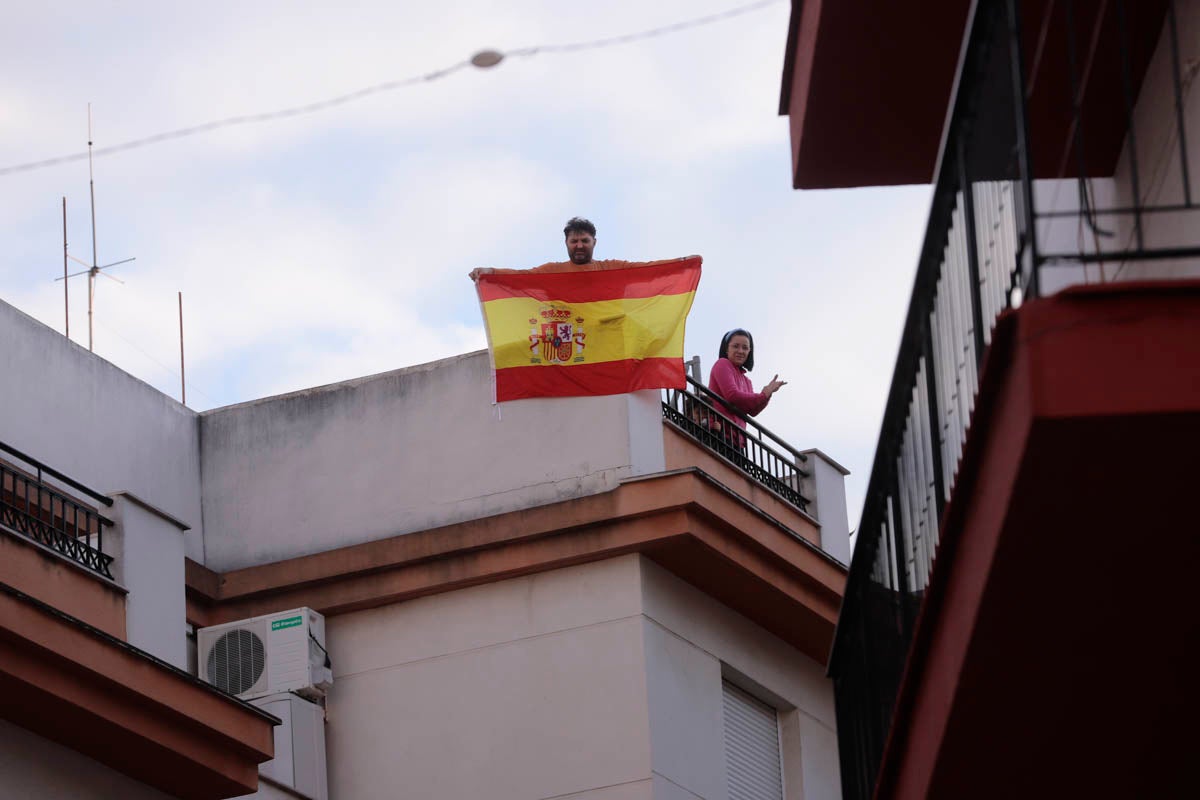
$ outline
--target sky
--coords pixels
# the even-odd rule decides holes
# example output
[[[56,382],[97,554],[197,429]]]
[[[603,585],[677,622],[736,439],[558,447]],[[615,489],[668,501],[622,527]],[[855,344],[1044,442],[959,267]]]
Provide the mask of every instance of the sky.
[[[311,113],[211,130],[96,157],[94,168],[97,261],[137,260],[110,268],[95,289],[95,353],[175,398],[180,397],[178,293],[183,295],[188,406],[201,410],[436,360],[486,346],[478,304],[467,273],[477,266],[526,267],[565,258],[561,230],[569,216],[588,216],[598,227],[596,257],[644,261],[701,253],[705,270],[687,326],[685,353],[700,355],[706,375],[725,330],[746,326],[756,337],[756,387],[777,374],[788,382],[758,419],[799,449],[818,447],[847,468],[850,524],[858,520],[932,194],[927,186],[820,191],[792,190],[788,126],[778,109],[790,3],[780,0],[707,24],[611,47],[558,48],[653,29],[741,8],[745,0],[613,0],[587,4],[545,0],[443,0],[438,3],[339,2],[50,2],[6,7],[0,54],[0,299],[62,332],[64,321],[62,201],[66,196],[68,252],[92,263],[88,160],[26,170],[8,168],[87,152],[89,102],[96,149],[210,122],[302,106],[461,65],[477,52],[555,46],[483,70],[467,65],[432,80],[416,80]],[[86,277],[70,278],[70,337],[87,347]]]

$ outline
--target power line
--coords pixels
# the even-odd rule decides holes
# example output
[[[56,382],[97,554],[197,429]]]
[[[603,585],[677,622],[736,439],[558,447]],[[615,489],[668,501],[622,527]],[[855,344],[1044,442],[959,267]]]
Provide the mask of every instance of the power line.
[[[266,112],[233,116],[196,125],[163,132],[105,147],[95,148],[91,155],[99,157],[234,126],[254,124],[312,114],[362,99],[369,96],[438,80],[473,64],[469,58],[449,66],[419,75],[375,84],[355,91],[312,103]],[[778,3],[783,0],[759,0],[754,2],[720,12],[634,33],[572,43],[528,46],[497,54],[495,61],[477,66],[493,66],[505,57],[529,57],[540,54],[566,53],[613,47],[672,34],[712,24],[750,13]],[[70,154],[0,168],[0,177],[41,169],[85,159],[90,155],[86,150]]]
[[[108,332],[114,335],[158,367],[174,377],[182,379],[180,372],[164,364],[134,342],[113,328],[104,323],[97,321],[98,324]],[[221,405],[218,401],[198,387],[194,382],[188,381],[187,385],[211,402],[215,407]]]
[[[783,0],[761,0],[716,13],[687,20],[639,32],[568,44],[541,45],[522,48],[508,52],[508,56],[528,56],[544,53],[574,52],[584,50],[605,48],[663,36],[723,21],[759,10],[768,6],[776,4]]]

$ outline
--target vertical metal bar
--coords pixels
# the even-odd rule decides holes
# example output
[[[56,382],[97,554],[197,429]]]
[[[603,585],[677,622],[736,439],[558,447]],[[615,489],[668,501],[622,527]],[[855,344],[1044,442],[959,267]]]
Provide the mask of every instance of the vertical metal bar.
[[[1187,151],[1187,144],[1184,123],[1176,13],[1174,0],[1168,0],[1168,21],[1170,37],[1172,61],[1172,70],[1176,120],[1182,177],[1184,201],[1186,206],[1191,207],[1192,203]]]
[[[975,205],[967,165],[965,140],[967,136],[962,126],[957,133],[957,148],[959,180],[963,202],[963,212],[965,220],[966,249],[968,272],[970,280],[970,297],[974,334],[976,368],[981,363],[984,349],[983,324],[980,291],[980,275],[978,257],[978,242],[975,221]]]
[[[913,620],[909,618],[907,597],[909,589],[902,563],[896,571],[896,590],[901,603],[902,637],[906,643],[910,640]],[[904,552],[907,548],[903,545],[904,533],[902,524],[896,512],[895,504],[890,504],[889,517],[892,522],[894,536],[897,540],[897,552]],[[898,471],[895,463],[895,459],[891,459],[889,481],[892,496],[899,498],[900,489]]]
[[[1129,161],[1131,185],[1133,196],[1134,229],[1139,251],[1144,249],[1144,237],[1142,225],[1142,203],[1137,154],[1137,144],[1133,114],[1134,98],[1129,63],[1127,23],[1124,0],[1117,0],[1118,26],[1120,45],[1122,89],[1128,129]]]
[[[1092,219],[1092,213],[1087,185],[1087,171],[1083,135],[1082,102],[1078,64],[1074,9],[1074,0],[1066,0],[1065,7],[1069,85],[1070,85],[1072,118],[1074,122],[1073,139],[1073,149],[1075,150],[1080,211],[1094,238],[1095,228]],[[1102,15],[1106,12],[1102,7],[1096,14]],[[1098,18],[1096,24],[1097,30],[1102,23]]]
[[[183,312],[182,299],[182,292],[178,291],[179,318],[180,346],[181,382],[181,403],[186,406],[186,390],[185,371],[184,348]]]
[[[942,442],[936,386],[936,364],[933,358],[933,347],[932,326],[927,323],[924,327],[924,356],[927,369],[925,375],[929,400],[929,410],[931,437],[931,445],[934,468],[934,475],[936,495],[936,511],[937,523],[939,526],[946,499],[946,484],[942,454]]]
[[[1028,249],[1030,272],[1028,286],[1024,287],[1029,297],[1037,297],[1039,290],[1039,256],[1034,222],[1036,215],[1034,210],[1033,187],[1034,174],[1029,146],[1030,142],[1027,112],[1024,60],[1021,44],[1021,20],[1019,0],[1006,0],[1008,28],[1010,71],[1013,95],[1018,168],[1024,206],[1022,213],[1026,229],[1026,245]]]
[[[66,198],[64,195],[62,199],[63,221],[64,269],[63,281],[64,285],[64,334],[69,340],[69,307],[68,252]]]

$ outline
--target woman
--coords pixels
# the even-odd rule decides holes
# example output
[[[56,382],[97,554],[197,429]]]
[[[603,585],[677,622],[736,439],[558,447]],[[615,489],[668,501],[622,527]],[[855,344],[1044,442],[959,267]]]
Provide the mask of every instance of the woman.
[[[787,382],[779,380],[777,375],[759,392],[755,392],[749,378],[745,374],[754,368],[754,351],[753,338],[748,331],[738,328],[727,332],[722,339],[718,359],[711,368],[708,389],[726,402],[714,402],[717,409],[727,415],[734,425],[746,429],[746,422],[729,409],[754,417],[767,406],[772,395]],[[727,420],[716,420],[719,424],[712,427],[726,432],[727,439],[740,448],[744,448],[745,442],[741,434],[725,431]]]

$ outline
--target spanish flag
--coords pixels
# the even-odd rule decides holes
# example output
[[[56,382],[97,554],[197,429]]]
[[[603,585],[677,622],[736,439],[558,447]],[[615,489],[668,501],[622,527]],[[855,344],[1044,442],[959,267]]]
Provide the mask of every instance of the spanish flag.
[[[695,256],[647,263],[621,262],[588,272],[568,263],[535,270],[486,273],[479,276],[476,285],[485,323],[494,371],[496,402],[526,398],[616,394],[651,388],[684,388],[683,348],[685,323],[700,278],[702,258]]]

